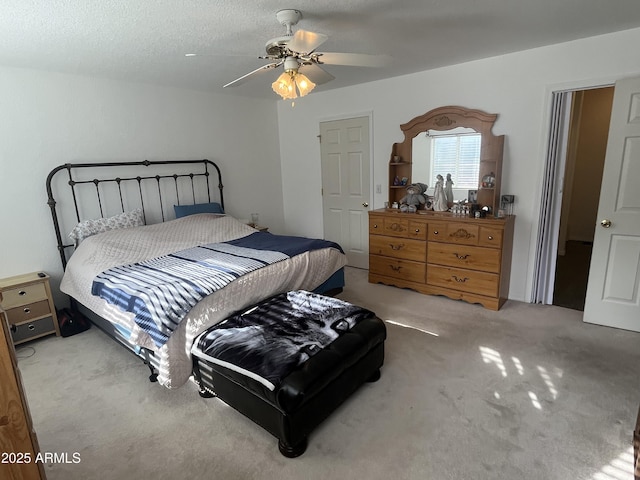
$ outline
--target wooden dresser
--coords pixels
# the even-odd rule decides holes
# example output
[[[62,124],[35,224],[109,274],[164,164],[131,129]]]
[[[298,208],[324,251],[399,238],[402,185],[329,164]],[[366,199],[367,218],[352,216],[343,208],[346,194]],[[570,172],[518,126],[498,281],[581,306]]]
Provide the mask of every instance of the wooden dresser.
[[[427,294],[435,294],[480,304],[489,309],[498,310],[508,298],[514,225],[515,217],[479,219],[453,216],[449,213],[438,213],[423,211],[416,213],[402,213],[394,209],[382,209],[369,212],[369,243],[370,258],[369,281],[411,289]]]
[[[9,334],[8,325],[4,311],[0,307],[0,445],[0,452],[3,456],[3,462],[0,466],[0,475],[2,479],[13,480],[26,479],[24,480],[44,479],[45,475],[42,462],[36,462],[36,457],[40,450],[25,396],[20,373],[18,369],[13,343]]]

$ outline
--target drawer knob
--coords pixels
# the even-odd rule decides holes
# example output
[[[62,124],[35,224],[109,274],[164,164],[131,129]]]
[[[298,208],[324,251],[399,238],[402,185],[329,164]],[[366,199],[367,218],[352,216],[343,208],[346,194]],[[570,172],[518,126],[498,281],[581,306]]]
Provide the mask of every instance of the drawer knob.
[[[392,250],[398,251],[399,250],[404,247],[404,244],[400,244],[396,245],[393,244],[389,244]]]
[[[393,271],[398,272],[399,272],[402,267],[403,266],[400,266],[390,265],[390,267]]]
[[[30,308],[29,307],[25,307],[23,310],[23,312],[27,314],[31,312]]]
[[[415,228],[415,233],[419,233],[420,231],[420,230],[418,227],[416,230]]]
[[[493,240],[495,238],[493,236],[489,235],[488,238],[489,240]]]
[[[31,331],[35,330],[35,325],[31,324],[29,324],[28,327],[29,330]]]
[[[373,228],[378,228],[377,224],[375,224],[374,223]]]
[[[461,283],[465,283],[465,282],[470,279],[466,277],[463,278],[460,278],[455,275],[452,275],[452,277],[456,282]]]
[[[19,296],[23,296],[27,294],[27,292],[23,290],[20,290],[18,293]]]
[[[434,235],[438,235],[439,233],[436,229],[434,232]]]
[[[458,259],[463,260],[470,256],[470,254],[465,254],[461,255],[457,253],[454,253],[454,257],[455,255]]]

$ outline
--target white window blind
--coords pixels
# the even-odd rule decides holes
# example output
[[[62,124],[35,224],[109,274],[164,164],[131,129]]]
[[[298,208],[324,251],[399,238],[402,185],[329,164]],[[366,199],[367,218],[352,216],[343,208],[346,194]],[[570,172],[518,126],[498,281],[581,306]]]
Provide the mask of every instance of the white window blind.
[[[440,173],[446,180],[446,175],[450,173],[454,184],[454,188],[463,189],[476,189],[478,186],[478,176],[480,156],[481,140],[481,134],[475,133],[471,134],[447,135],[435,136],[431,143],[432,147],[431,178],[435,178]]]

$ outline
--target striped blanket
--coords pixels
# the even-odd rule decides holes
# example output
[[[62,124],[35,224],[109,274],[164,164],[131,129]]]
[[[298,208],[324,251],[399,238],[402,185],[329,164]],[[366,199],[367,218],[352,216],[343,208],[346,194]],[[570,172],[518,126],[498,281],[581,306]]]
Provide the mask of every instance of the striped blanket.
[[[96,276],[92,285],[92,293],[123,310],[134,314],[136,324],[146,331],[158,347],[165,344],[184,316],[201,300],[210,294],[221,289],[241,276],[261,268],[290,258],[294,255],[310,250],[331,247],[340,248],[336,243],[299,237],[285,237],[263,232],[258,232],[229,242],[207,244],[194,247],[142,262],[110,268]]]

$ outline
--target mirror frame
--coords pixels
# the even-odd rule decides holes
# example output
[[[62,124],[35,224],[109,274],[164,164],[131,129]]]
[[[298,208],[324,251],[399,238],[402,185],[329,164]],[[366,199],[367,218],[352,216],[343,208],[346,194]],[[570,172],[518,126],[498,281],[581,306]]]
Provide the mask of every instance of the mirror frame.
[[[497,136],[493,134],[492,129],[499,114],[489,114],[480,110],[470,109],[459,106],[444,106],[432,110],[411,120],[399,126],[404,134],[404,142],[393,144],[389,165],[389,203],[397,202],[405,195],[406,185],[393,185],[395,176],[401,178],[406,177],[409,185],[412,181],[412,146],[413,138],[420,133],[430,130],[446,131],[459,127],[471,128],[482,134],[479,171],[478,178],[478,193],[477,202],[481,207],[489,206],[493,214],[497,214],[499,206],[504,142],[504,135]],[[493,188],[482,188],[482,178],[492,172],[495,177],[495,184]]]

